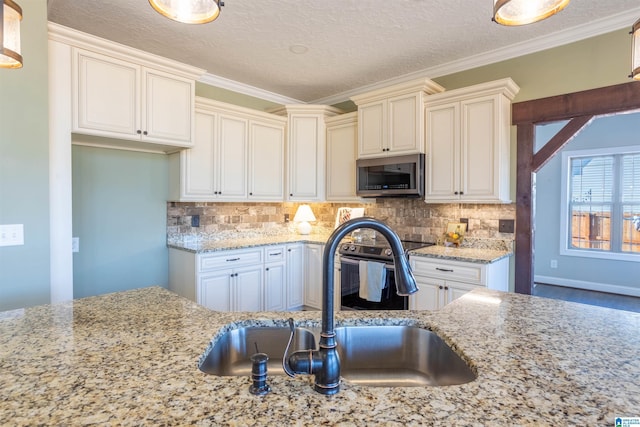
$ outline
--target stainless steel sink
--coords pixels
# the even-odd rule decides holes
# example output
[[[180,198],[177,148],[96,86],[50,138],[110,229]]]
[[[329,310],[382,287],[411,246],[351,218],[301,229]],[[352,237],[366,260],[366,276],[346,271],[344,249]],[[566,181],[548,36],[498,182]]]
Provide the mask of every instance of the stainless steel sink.
[[[427,386],[442,386],[466,383],[475,380],[477,376],[462,358],[457,354],[439,337],[429,330],[408,326],[361,326],[357,327],[340,327],[335,330],[341,364],[341,375],[346,381],[365,386],[396,387]]]
[[[267,365],[269,375],[285,375],[282,366],[282,360],[290,335],[290,329],[277,327],[247,327],[232,330],[226,333],[200,359],[199,369],[206,373],[221,376],[251,376],[251,364],[250,357],[257,352],[265,353],[270,357]],[[316,349],[316,341],[313,333],[307,329],[296,328],[293,342],[290,351]]]
[[[431,386],[443,386],[467,383],[476,379],[476,374],[441,338],[429,330],[408,326],[350,326],[336,328],[336,338],[341,366],[341,375],[344,380],[363,386],[396,387]],[[268,370],[269,375],[283,375],[282,360],[291,329],[283,327],[246,327],[227,332],[202,356],[199,367],[203,372],[221,376],[251,376],[250,356],[259,351],[269,355]],[[315,349],[320,329],[296,328],[290,352],[301,350]]]

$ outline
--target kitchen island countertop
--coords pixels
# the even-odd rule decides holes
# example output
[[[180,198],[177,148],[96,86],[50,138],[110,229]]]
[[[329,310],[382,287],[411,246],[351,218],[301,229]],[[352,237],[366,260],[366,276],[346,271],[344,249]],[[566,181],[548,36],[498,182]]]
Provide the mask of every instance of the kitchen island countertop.
[[[71,302],[0,313],[0,425],[28,425],[365,425],[530,426],[565,425],[612,426],[617,416],[640,416],[640,357],[640,314],[522,295],[485,290],[474,290],[437,312],[340,312],[337,319],[338,324],[409,324],[433,330],[453,346],[478,373],[477,381],[448,387],[368,388],[344,382],[338,395],[324,396],[312,391],[310,376],[272,376],[269,380],[273,392],[261,398],[248,393],[250,378],[209,376],[197,370],[197,362],[207,345],[227,330],[244,325],[285,325],[288,316],[303,324],[320,324],[320,312],[268,313],[215,313],[159,287],[154,287],[82,299]]]

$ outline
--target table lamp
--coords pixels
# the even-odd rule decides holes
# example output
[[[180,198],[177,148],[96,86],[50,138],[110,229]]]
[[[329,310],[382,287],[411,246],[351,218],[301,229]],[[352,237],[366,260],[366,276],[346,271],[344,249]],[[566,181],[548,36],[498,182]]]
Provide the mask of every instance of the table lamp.
[[[297,229],[299,234],[308,235],[311,231],[311,226],[308,221],[317,221],[309,205],[304,204],[299,206],[294,217],[294,222],[298,223]]]

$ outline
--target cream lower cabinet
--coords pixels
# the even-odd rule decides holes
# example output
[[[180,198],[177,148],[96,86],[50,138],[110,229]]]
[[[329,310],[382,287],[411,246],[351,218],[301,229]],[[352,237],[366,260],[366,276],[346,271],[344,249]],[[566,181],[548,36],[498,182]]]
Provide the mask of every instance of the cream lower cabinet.
[[[425,98],[426,154],[427,165],[426,170],[425,201],[431,203],[466,202],[471,203],[510,203],[510,123],[511,101],[520,89],[510,78],[502,80],[436,94]]]
[[[292,310],[301,309],[304,304],[304,289],[305,277],[304,273],[305,249],[304,244],[300,243],[286,245],[286,267],[287,309]]]
[[[322,265],[324,245],[314,244],[304,244],[304,305],[311,308],[318,309],[322,309],[322,296],[323,276]]]
[[[193,120],[195,96],[195,77],[187,77],[134,63],[135,59],[117,58],[115,54],[106,55],[74,47],[72,56],[73,122],[72,128],[74,133],[129,140],[175,147],[173,151],[193,145]],[[171,150],[162,147],[161,151]]]
[[[206,307],[216,311],[259,311],[263,310],[262,285],[263,273],[262,266],[251,266],[249,267],[239,267],[235,269],[221,270],[214,273],[203,274],[198,281],[198,303]]]
[[[265,248],[264,281],[264,311],[283,311],[287,310],[287,286],[286,282],[287,278],[286,249],[284,245],[279,246],[270,246]]]
[[[280,117],[214,101],[199,98],[196,104],[194,145],[191,149],[170,155],[170,196],[173,200],[188,201],[282,201],[284,197],[284,151],[286,119]]]
[[[409,297],[409,308],[413,310],[436,310],[441,308],[470,291],[477,288],[487,288],[508,292],[509,270],[508,258],[504,258],[489,264],[445,260],[416,256],[410,256],[410,263],[419,288],[418,292]]]

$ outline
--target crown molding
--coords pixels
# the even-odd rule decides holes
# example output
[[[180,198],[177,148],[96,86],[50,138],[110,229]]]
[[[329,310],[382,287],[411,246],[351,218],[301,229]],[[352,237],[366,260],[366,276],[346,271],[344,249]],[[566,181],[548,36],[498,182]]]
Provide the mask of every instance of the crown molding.
[[[147,66],[174,74],[179,74],[191,79],[198,79],[205,71],[205,70],[140,50],[118,43],[82,32],[50,21],[48,23],[48,36],[49,40],[60,42],[74,47],[88,50],[108,56],[128,61],[133,61],[140,65]]]
[[[210,73],[206,73],[200,77],[199,82],[205,84],[239,93],[279,104],[305,104],[305,102],[292,98],[252,86],[219,76]]]

